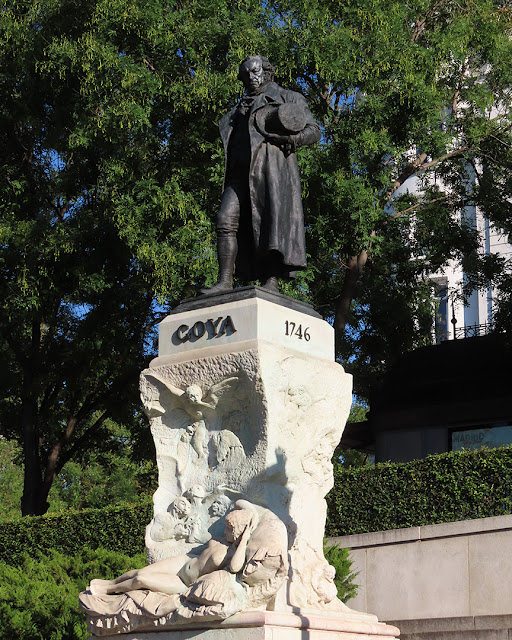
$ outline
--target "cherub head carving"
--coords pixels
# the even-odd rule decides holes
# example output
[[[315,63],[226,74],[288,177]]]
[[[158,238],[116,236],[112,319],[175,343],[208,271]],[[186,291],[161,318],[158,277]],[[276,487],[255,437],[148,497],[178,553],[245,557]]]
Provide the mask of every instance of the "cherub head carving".
[[[177,518],[183,518],[189,515],[191,510],[191,505],[189,501],[184,497],[182,496],[175,499],[170,505],[169,510],[172,515]]]

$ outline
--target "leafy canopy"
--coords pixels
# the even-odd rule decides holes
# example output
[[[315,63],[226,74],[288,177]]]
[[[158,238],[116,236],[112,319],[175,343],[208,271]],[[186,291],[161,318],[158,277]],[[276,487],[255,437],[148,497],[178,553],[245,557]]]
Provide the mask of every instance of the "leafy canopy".
[[[309,300],[339,329],[339,355],[356,374],[357,391],[363,398],[389,361],[429,339],[432,320],[432,273],[451,259],[465,261],[469,285],[493,280],[499,288],[502,322],[509,320],[512,286],[500,260],[485,260],[477,253],[478,239],[460,212],[477,204],[492,223],[510,234],[511,127],[509,111],[512,65],[509,6],[495,0],[415,0],[405,3],[388,0],[290,0],[263,2],[252,0],[6,0],[0,23],[0,349],[6,364],[0,373],[2,434],[22,442],[25,467],[23,513],[44,513],[51,485],[66,463],[102,441],[108,446],[107,421],[129,425],[142,434],[136,376],[155,351],[155,325],[166,311],[201,285],[215,282],[214,219],[222,188],[223,158],[216,122],[239,99],[242,87],[236,78],[239,61],[249,53],[264,53],[277,66],[279,83],[304,93],[324,131],[321,144],[300,151],[309,267],[284,292]],[[405,189],[412,179],[423,190],[421,197]]]

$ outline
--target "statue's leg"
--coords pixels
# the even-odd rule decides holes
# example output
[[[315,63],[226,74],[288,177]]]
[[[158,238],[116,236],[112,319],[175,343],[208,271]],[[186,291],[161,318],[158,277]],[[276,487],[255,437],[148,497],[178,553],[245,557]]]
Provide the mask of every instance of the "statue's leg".
[[[278,276],[281,270],[281,255],[276,251],[272,251],[268,253],[265,269],[265,276],[266,280],[263,286],[267,290],[279,293]]]
[[[125,593],[139,589],[148,589],[152,591],[159,591],[171,595],[181,593],[189,587],[177,576],[179,572],[186,563],[190,561],[189,557],[181,555],[165,559],[141,569],[128,571],[114,580],[92,580],[89,586],[92,595],[107,595]]]
[[[197,454],[200,459],[207,458],[207,454],[205,452],[204,447],[207,435],[207,431],[203,421],[199,421],[196,425],[195,431],[192,437],[191,443],[193,448]]]
[[[116,592],[111,590],[116,585],[123,582],[128,581],[137,576],[138,570],[131,570],[112,580],[100,579],[96,579],[92,580],[89,586],[89,589],[93,595],[97,595],[111,593]]]
[[[234,270],[235,262],[238,250],[237,233],[240,214],[240,189],[235,185],[228,185],[224,191],[222,197],[220,209],[217,218],[217,252],[220,276],[219,281],[216,285],[210,288],[204,288],[200,290],[200,294],[207,295],[232,290],[232,281]]]

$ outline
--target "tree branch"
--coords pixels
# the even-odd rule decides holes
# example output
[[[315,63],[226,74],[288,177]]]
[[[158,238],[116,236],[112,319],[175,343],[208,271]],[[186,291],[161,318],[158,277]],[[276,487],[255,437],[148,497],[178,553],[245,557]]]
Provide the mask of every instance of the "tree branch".
[[[356,287],[360,277],[362,274],[368,258],[368,251],[364,249],[356,256],[351,256],[348,260],[347,268],[341,292],[336,307],[336,311],[334,323],[334,327],[337,332],[342,332],[345,328],[350,310],[351,303],[355,295]]]
[[[93,436],[100,428],[102,426],[106,419],[110,417],[110,411],[107,409],[95,422],[94,424],[81,435],[67,451],[62,454],[56,467],[56,475],[61,472],[62,469],[67,462],[72,459],[75,454],[82,448],[83,444]]]
[[[412,36],[411,37],[410,42],[413,43],[418,39],[425,29],[427,22],[441,6],[447,2],[447,0],[439,0],[425,16],[423,19],[417,18]]]
[[[389,202],[392,196],[401,185],[409,178],[416,174],[424,171],[437,165],[446,160],[457,156],[467,152],[470,148],[469,146],[465,145],[428,162],[424,162],[428,154],[424,153],[418,155],[415,161],[407,166],[390,188],[386,193],[385,204]]]
[[[455,194],[449,194],[444,196],[437,198],[427,202],[420,202],[407,208],[404,210],[393,213],[392,216],[393,218],[397,218],[409,212],[428,205],[441,201],[456,198]]]

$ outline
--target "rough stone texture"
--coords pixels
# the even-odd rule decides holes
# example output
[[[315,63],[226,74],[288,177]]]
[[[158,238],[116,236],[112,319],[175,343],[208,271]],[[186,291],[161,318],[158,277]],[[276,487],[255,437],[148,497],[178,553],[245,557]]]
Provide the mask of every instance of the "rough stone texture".
[[[255,349],[153,367],[141,375],[141,395],[149,416],[156,447],[160,486],[154,496],[154,521],[147,527],[146,544],[150,561],[194,550],[194,544],[184,539],[155,540],[152,532],[156,519],[165,515],[175,499],[185,494],[194,485],[202,485],[207,496],[217,492],[234,498],[239,494],[272,510],[287,525],[290,545],[291,577],[283,605],[324,607],[333,599],[329,592],[329,569],[322,550],[326,511],[325,495],[333,485],[331,457],[341,435],[351,401],[351,379],[338,364],[263,343]],[[200,386],[203,399],[201,426],[203,455],[195,449],[188,433],[194,421],[180,403],[176,390],[186,390],[191,385]],[[207,405],[211,396],[219,398],[214,409]],[[211,517],[210,530],[215,528],[215,519]]]

